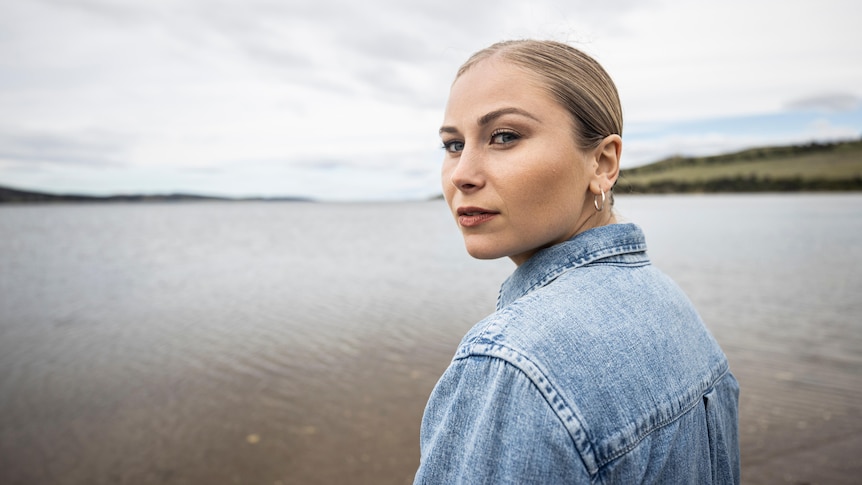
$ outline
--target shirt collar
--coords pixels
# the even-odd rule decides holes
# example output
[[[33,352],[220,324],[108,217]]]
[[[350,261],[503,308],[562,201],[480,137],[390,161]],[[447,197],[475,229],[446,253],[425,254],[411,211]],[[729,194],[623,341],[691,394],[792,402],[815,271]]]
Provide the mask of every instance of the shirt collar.
[[[628,263],[647,262],[645,237],[641,229],[635,224],[627,223],[602,226],[585,231],[564,242],[536,252],[532,257],[517,268],[502,285],[497,302],[497,311],[532,291],[549,283],[570,269],[586,265],[599,260],[611,258],[618,259],[625,255],[631,255],[625,258]]]

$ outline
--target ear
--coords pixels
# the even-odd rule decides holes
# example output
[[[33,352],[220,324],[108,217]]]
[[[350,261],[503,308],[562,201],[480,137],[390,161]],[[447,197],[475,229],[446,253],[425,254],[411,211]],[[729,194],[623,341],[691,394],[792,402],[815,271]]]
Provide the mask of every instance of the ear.
[[[604,138],[596,148],[592,152],[595,159],[595,173],[590,182],[590,190],[593,194],[598,195],[611,190],[616,182],[619,175],[619,169],[622,146],[622,140],[619,135],[613,134]]]

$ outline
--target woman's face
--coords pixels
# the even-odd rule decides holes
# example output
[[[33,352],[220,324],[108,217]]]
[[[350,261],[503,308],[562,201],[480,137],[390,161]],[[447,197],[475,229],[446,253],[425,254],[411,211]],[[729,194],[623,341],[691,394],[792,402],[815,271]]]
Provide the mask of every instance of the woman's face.
[[[443,126],[440,131],[445,153],[442,171],[442,181],[444,196],[463,234],[468,253],[477,258],[490,259],[508,256],[519,266],[538,250],[564,241],[576,234],[597,225],[589,183],[594,180],[598,166],[590,151],[584,151],[577,146],[570,113],[556,103],[528,72],[498,59],[488,58],[474,65],[454,82],[446,108]]]

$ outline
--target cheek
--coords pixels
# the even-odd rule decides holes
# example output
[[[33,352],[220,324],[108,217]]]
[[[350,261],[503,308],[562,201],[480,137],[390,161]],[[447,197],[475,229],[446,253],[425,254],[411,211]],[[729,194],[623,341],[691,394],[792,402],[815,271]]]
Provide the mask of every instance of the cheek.
[[[544,226],[550,229],[560,224],[568,224],[570,218],[578,216],[586,188],[586,181],[574,167],[580,160],[544,163],[536,169],[513,175],[509,180],[516,184],[517,189],[510,192],[508,200],[511,208],[518,211],[522,223],[531,227]]]
[[[512,186],[517,188],[520,200],[528,205],[546,204],[550,205],[561,202],[560,196],[576,191],[578,184],[573,165],[576,161],[561,163],[547,158],[534,164],[526,170],[520,170],[511,174],[507,177]]]

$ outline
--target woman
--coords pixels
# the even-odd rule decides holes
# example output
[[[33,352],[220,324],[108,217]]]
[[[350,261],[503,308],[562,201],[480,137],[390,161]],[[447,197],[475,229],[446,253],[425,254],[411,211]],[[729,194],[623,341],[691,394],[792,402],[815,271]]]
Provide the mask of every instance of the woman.
[[[681,290],[648,262],[643,234],[635,224],[619,224],[611,208],[622,148],[622,113],[615,86],[605,71],[593,59],[565,44],[541,41],[515,41],[496,44],[473,55],[459,70],[451,89],[440,134],[446,152],[441,175],[445,198],[463,234],[468,253],[479,259],[508,257],[518,266],[500,289],[496,312],[477,324],[462,341],[451,364],[437,384],[427,404],[421,430],[421,463],[414,482],[450,484],[505,483],[738,483],[737,384],[720,349]]]

